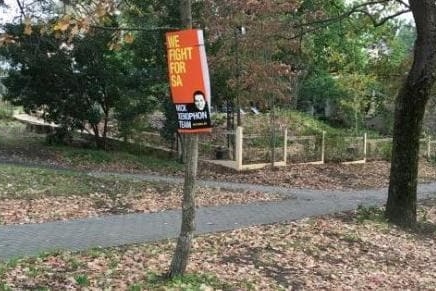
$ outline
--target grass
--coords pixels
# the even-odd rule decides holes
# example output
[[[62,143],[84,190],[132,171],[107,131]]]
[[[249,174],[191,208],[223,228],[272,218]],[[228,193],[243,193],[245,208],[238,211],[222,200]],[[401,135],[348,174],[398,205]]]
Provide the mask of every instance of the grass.
[[[315,118],[309,114],[292,110],[277,110],[276,115],[276,124],[281,124],[288,128],[289,133],[297,136],[314,135],[320,135],[324,130],[327,136],[355,136],[356,134],[354,128],[346,128],[334,127],[323,121]],[[268,114],[263,114],[261,115],[246,115],[244,118],[243,125],[247,132],[255,132],[263,130],[269,130],[271,123],[271,116]],[[378,137],[381,135],[372,130],[362,128],[357,134],[361,137],[366,132],[369,137]]]
[[[116,179],[109,177],[92,177],[82,173],[72,171],[34,168],[20,166],[0,164],[0,198],[3,199],[7,198],[12,199],[31,199],[43,197],[58,196],[69,196],[73,195],[86,196],[96,192],[102,192],[106,193],[110,196],[114,196],[120,193],[125,193],[139,191],[148,184],[141,182],[136,182],[123,179]]]
[[[17,147],[36,146],[40,147],[43,146],[43,142],[45,139],[43,135],[33,133],[26,131],[25,125],[16,121],[1,119],[0,117],[0,146],[5,149],[12,147]]]
[[[101,165],[118,164],[140,169],[162,170],[175,171],[179,171],[183,169],[183,165],[174,160],[169,157],[163,158],[146,151],[136,154],[124,151],[121,149],[110,151],[91,149],[74,148],[63,146],[52,147],[60,156],[60,158],[74,166],[87,165],[85,164],[98,166]]]
[[[366,207],[359,205],[357,211],[356,217],[357,221],[363,223],[368,220],[379,222],[386,223],[387,221],[385,217],[383,209],[374,206]]]
[[[1,96],[0,98],[0,120],[12,120],[13,112],[14,111],[14,107],[8,103],[5,102],[1,100]]]
[[[124,168],[143,170],[178,172],[182,170],[184,166],[178,162],[168,154],[159,154],[151,149],[144,148],[137,149],[119,142],[115,144],[113,150],[107,151],[90,148],[83,148],[71,146],[50,146],[45,141],[45,135],[28,132],[23,124],[17,122],[11,121],[0,120],[0,147],[6,157],[13,155],[24,160],[28,160],[33,158],[38,161],[44,158],[69,167],[77,167],[81,168],[86,167],[91,168],[95,167],[100,168],[104,166],[111,169]]]
[[[147,277],[147,282],[141,286],[141,284],[133,285],[132,284],[131,288],[142,288],[140,289],[132,289],[135,290],[143,290],[143,288],[150,290],[161,290],[165,288],[165,290],[230,290],[232,285],[221,281],[215,276],[211,274],[187,274],[183,276],[177,276],[168,280],[165,276],[154,274],[156,273],[149,273]]]
[[[75,280],[78,286],[79,285],[81,287],[86,287],[90,285],[89,279],[87,275],[85,274],[80,274],[75,276]]]

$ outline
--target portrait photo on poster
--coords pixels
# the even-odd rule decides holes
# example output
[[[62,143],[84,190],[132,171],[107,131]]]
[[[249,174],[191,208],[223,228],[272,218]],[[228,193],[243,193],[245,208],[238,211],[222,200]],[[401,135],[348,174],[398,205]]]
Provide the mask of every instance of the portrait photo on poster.
[[[206,99],[204,93],[200,91],[196,91],[195,93],[194,91],[194,103],[197,109],[197,110],[201,111],[205,110],[206,106]]]
[[[211,127],[211,122],[209,109],[206,98],[205,94],[201,91],[198,90],[193,93],[192,98],[193,103],[183,104],[175,104],[176,109],[178,117],[179,129],[196,129],[207,128]]]

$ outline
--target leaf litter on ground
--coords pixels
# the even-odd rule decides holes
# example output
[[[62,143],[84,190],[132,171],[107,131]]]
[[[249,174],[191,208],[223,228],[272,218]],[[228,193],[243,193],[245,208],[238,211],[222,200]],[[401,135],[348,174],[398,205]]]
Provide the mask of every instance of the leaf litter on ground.
[[[179,209],[181,205],[182,188],[181,184],[154,183],[109,177],[97,178],[78,173],[60,172],[47,169],[30,169],[23,167],[0,165],[0,224],[11,224],[40,223],[49,221],[82,218],[113,214],[142,213],[157,212],[172,209]],[[287,198],[278,194],[247,190],[234,191],[212,187],[197,187],[196,196],[196,202],[199,207],[281,200]]]
[[[226,290],[330,290],[335,289],[434,290],[436,286],[436,199],[420,204],[420,222],[417,228],[403,229],[387,224],[384,220],[380,209],[364,209],[333,215],[303,219],[286,223],[251,227],[213,234],[200,235],[195,238],[188,268],[188,274],[215,278],[213,287],[208,286],[208,278],[194,286],[181,284],[176,288],[168,289],[165,280],[158,284],[152,278],[167,271],[175,245],[174,239],[155,243],[76,252],[58,252],[51,254],[44,254],[36,258],[24,258],[0,264],[0,281],[11,289],[28,289],[44,287],[54,289],[81,288],[77,278],[86,278],[90,289],[127,289],[134,286],[144,290],[203,290],[199,287]]]

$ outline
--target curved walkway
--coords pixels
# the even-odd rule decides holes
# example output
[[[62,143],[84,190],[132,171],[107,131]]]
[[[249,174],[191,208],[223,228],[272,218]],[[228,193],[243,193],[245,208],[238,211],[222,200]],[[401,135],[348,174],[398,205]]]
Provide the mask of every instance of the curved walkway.
[[[39,224],[17,225],[0,226],[0,259],[8,259],[21,256],[36,255],[41,252],[61,249],[70,250],[82,250],[94,247],[106,247],[137,243],[148,242],[177,237],[181,221],[181,210],[170,210],[148,214],[138,214],[116,215]],[[304,217],[321,215],[354,209],[361,205],[366,206],[381,205],[386,201],[387,189],[354,191],[320,191],[236,183],[209,181],[197,181],[201,185],[231,189],[240,189],[279,193],[293,198],[272,202],[261,202],[246,204],[198,208],[196,218],[197,234],[215,232],[247,227],[253,225],[277,223],[298,219]],[[99,176],[104,175],[117,175],[129,178],[153,181],[163,181],[177,183],[183,183],[182,179],[170,177],[93,172],[89,175]],[[419,199],[436,198],[436,183],[419,185],[418,191]]]

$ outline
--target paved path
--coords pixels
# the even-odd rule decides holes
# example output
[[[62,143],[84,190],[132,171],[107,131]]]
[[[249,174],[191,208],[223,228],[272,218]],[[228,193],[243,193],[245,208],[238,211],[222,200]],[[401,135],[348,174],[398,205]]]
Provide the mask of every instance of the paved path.
[[[60,249],[81,250],[99,246],[104,247],[135,243],[148,242],[177,237],[179,231],[181,214],[179,210],[171,210],[157,213],[145,214],[111,215],[103,217],[37,224],[0,226],[0,259],[6,259],[26,255],[35,255],[40,252]],[[268,186],[209,181],[199,181],[199,184],[230,189],[250,189],[267,192],[281,193],[289,198],[279,202],[265,202],[237,205],[199,208],[197,212],[197,234],[229,230],[255,225],[289,221],[304,217],[320,215],[354,209],[358,206],[382,205],[386,201],[387,189],[344,192],[338,191],[320,191],[296,189]],[[131,178],[156,181],[168,181],[176,183],[182,182],[182,179],[147,175],[131,175],[113,174]],[[418,190],[420,199],[436,197],[436,183],[420,185]],[[90,173],[90,175],[106,175],[109,173]]]

